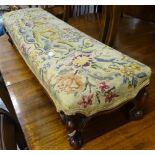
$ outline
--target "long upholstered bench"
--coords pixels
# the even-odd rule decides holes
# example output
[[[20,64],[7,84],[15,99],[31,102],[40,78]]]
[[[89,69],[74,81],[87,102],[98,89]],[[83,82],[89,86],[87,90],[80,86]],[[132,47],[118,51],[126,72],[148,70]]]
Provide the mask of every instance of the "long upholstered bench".
[[[145,88],[150,82],[151,69],[147,66],[112,48],[90,37],[45,11],[38,8],[28,8],[14,11],[4,14],[3,18],[5,27],[13,43],[16,47],[30,69],[34,74],[46,91],[54,103],[57,110],[70,133],[68,135],[71,146],[78,147],[82,145],[81,132],[88,120],[100,113],[110,112],[122,106],[130,100],[136,99],[136,96],[140,96],[138,100],[140,103],[140,98],[144,97],[145,93]],[[142,110],[136,101],[136,103],[133,108],[128,111],[131,118],[138,118],[142,117]]]

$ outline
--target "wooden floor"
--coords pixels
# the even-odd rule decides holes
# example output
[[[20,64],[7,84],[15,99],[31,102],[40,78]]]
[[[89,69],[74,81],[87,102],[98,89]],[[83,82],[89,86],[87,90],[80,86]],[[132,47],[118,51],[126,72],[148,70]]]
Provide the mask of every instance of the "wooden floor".
[[[141,20],[129,17],[124,17],[121,21],[117,35],[113,47],[130,56],[148,65],[152,68],[152,74],[151,83],[148,90],[149,94],[148,100],[145,106],[146,111],[146,115],[142,120],[133,122],[129,122],[102,135],[95,138],[83,145],[82,149],[149,149],[155,149],[155,24],[147,22],[141,21]],[[15,109],[24,132],[30,149],[72,149],[67,141],[67,132],[64,126],[61,122],[59,117],[53,105],[45,93],[42,88],[33,76],[30,76],[29,71],[25,72],[23,68],[23,62],[21,61],[20,56],[15,57],[16,61],[13,65],[12,63],[11,66],[15,66],[17,62],[21,64],[19,68],[18,66],[15,71],[16,73],[15,78],[11,81],[16,86],[11,86],[8,80],[8,89],[11,95]],[[97,37],[96,30],[92,31],[89,27],[90,33],[85,29],[84,31],[93,36]],[[5,79],[9,78],[9,69],[12,69],[7,67],[5,63],[2,67],[6,68],[6,75]],[[21,82],[19,78],[18,79],[19,74],[22,77],[27,77],[24,79],[25,83]],[[104,127],[102,123],[100,123],[100,126]],[[21,72],[22,68],[24,72]],[[17,72],[20,70],[20,73]]]

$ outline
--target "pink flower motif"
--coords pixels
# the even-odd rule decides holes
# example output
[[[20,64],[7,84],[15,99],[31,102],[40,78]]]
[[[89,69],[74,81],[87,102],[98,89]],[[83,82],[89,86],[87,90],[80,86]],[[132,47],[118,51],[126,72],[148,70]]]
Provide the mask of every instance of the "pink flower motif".
[[[23,43],[20,47],[20,48],[23,54],[24,53],[26,52],[26,45]]]
[[[109,85],[107,85],[105,81],[103,81],[99,83],[99,87],[102,93],[106,91],[106,90],[110,88]]]
[[[106,102],[110,103],[114,97],[118,97],[118,95],[113,92],[108,92],[110,93],[105,93],[105,102]]]
[[[92,102],[93,94],[89,95],[83,95],[82,97],[82,101],[78,103],[81,105],[85,108],[89,105],[92,105]]]

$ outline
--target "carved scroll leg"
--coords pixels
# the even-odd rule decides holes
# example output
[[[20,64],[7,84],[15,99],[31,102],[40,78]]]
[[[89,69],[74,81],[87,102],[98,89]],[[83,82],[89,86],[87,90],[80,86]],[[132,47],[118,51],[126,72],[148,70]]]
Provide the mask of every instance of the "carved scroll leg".
[[[136,98],[135,98],[133,102],[134,104],[133,109],[132,107],[129,111],[129,119],[132,120],[138,120],[142,118],[143,118],[144,114],[143,107],[142,106],[145,102],[147,98],[147,93],[146,88],[143,88],[139,93]]]

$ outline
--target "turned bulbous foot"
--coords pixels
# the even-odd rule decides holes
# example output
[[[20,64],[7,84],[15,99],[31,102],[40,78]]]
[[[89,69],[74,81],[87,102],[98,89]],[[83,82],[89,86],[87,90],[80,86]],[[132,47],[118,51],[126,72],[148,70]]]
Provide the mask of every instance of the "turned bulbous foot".
[[[82,146],[83,143],[81,137],[80,133],[76,133],[72,136],[72,135],[70,136],[70,134],[68,134],[68,140],[70,144],[74,149],[79,149]],[[74,131],[73,131],[74,132]],[[72,134],[72,133],[71,134]]]

